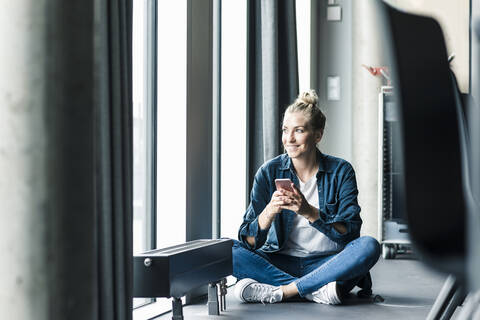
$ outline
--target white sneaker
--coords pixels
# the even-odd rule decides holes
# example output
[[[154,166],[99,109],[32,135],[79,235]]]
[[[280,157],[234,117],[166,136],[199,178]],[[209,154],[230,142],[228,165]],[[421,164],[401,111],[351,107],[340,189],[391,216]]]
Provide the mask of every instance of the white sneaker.
[[[237,282],[234,290],[234,294],[240,301],[245,302],[260,302],[264,304],[267,303],[274,303],[282,301],[283,293],[280,287],[276,287],[271,285],[261,283],[252,279],[246,278]]]
[[[305,298],[311,301],[318,303],[336,305],[341,303],[337,290],[337,286],[335,281],[329,283],[325,285],[319,289],[318,290],[306,295]]]

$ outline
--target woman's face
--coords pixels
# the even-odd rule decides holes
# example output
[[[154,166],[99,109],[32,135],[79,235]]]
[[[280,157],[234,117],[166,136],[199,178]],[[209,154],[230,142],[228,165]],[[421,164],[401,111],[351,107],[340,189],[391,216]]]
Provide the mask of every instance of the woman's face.
[[[299,112],[292,112],[294,113],[287,112],[284,118],[282,130],[282,143],[290,158],[301,158],[315,151],[316,145],[321,140],[322,136],[321,130],[314,132],[303,113]]]

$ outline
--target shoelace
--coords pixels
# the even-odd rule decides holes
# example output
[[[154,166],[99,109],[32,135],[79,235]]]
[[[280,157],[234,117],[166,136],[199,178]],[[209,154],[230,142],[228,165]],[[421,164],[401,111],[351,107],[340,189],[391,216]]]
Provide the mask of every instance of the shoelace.
[[[271,287],[267,287],[261,284],[257,284],[253,283],[255,284],[251,284],[253,293],[252,296],[252,300],[255,301],[260,301],[262,304],[275,302],[274,301],[273,290]]]

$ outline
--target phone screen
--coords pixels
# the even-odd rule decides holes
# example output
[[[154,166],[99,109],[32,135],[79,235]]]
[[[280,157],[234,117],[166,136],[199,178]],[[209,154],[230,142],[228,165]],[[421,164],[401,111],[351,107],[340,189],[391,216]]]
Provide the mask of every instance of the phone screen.
[[[290,179],[275,179],[275,183],[277,190],[284,189],[288,191],[294,192],[291,186],[292,182]]]

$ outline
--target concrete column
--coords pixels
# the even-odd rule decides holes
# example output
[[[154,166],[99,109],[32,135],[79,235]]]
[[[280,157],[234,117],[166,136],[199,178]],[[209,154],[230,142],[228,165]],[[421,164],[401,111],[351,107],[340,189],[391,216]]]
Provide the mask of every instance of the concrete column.
[[[0,319],[96,319],[97,285],[95,239],[96,225],[94,189],[93,114],[93,1],[34,0],[0,1],[0,68],[1,72],[0,83],[0,257]]]
[[[352,18],[352,110],[352,143],[353,165],[356,171],[359,194],[359,203],[362,209],[361,216],[363,220],[362,235],[369,235],[378,238],[377,232],[378,226],[378,198],[377,193],[378,177],[378,96],[382,82],[382,78],[373,76],[360,65],[364,64],[371,66],[383,66],[385,62],[382,51],[383,46],[380,31],[384,29],[379,18],[378,1],[372,0],[363,0],[361,1],[353,1]]]
[[[0,36],[1,41],[0,60],[0,144],[0,260],[0,319],[48,319],[49,294],[47,287],[48,252],[46,226],[48,209],[46,160],[47,136],[44,116],[47,106],[45,102],[46,81],[45,81],[46,23],[47,0],[20,0],[16,1],[0,0]]]

